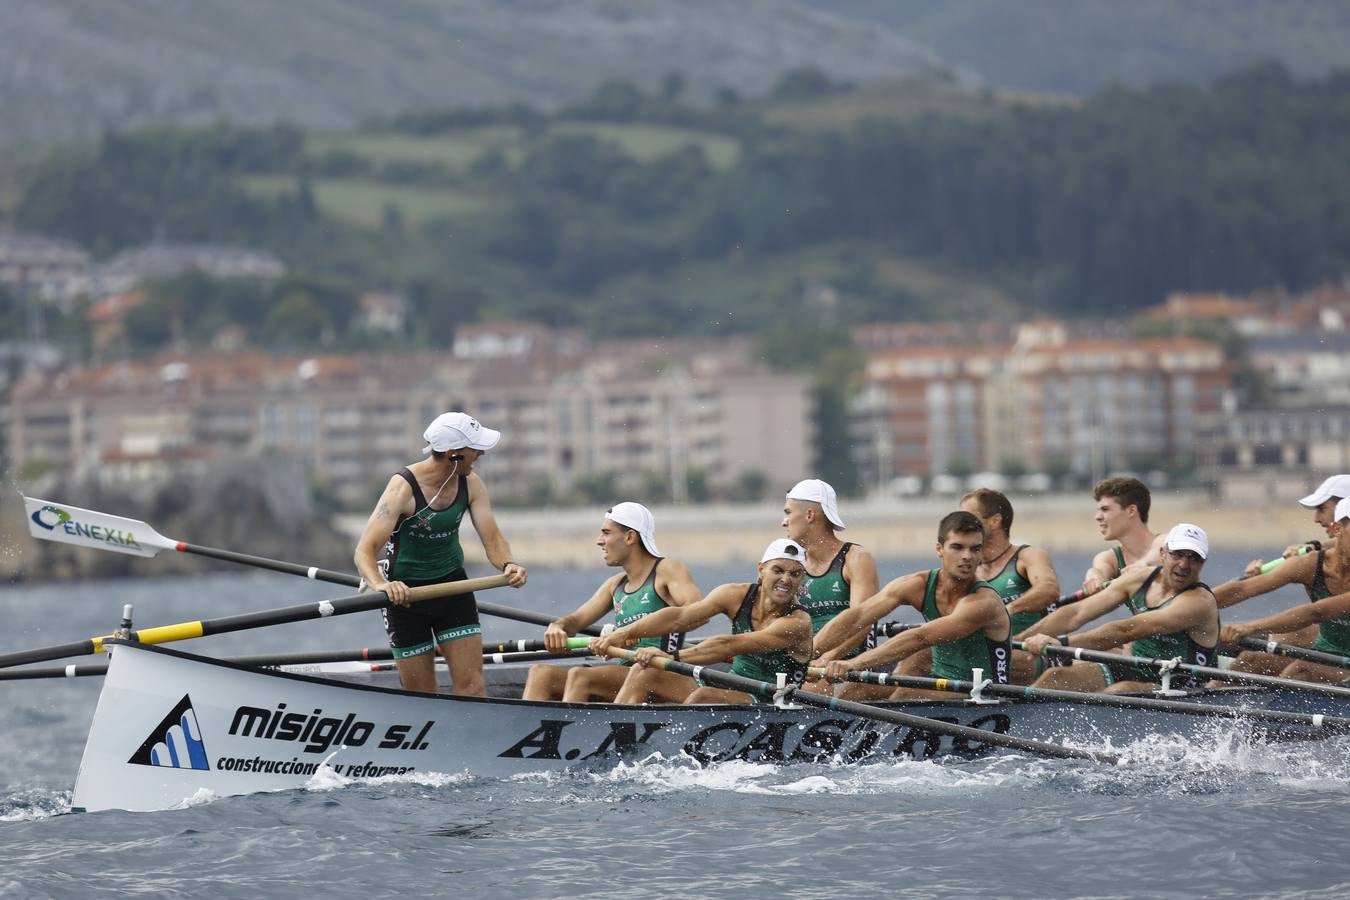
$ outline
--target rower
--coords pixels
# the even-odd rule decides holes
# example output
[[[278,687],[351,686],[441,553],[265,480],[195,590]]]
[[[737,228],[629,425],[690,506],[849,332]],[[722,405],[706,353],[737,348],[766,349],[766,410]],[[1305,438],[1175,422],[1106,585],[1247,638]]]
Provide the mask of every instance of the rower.
[[[1225,583],[1214,589],[1220,607],[1226,607],[1289,584],[1302,584],[1311,602],[1270,616],[1222,627],[1221,644],[1235,647],[1243,637],[1256,634],[1270,635],[1270,640],[1343,656],[1350,655],[1350,547],[1342,548],[1343,541],[1333,540],[1314,553],[1292,558],[1266,573]],[[1260,651],[1245,650],[1238,655],[1230,670],[1274,675],[1305,681],[1338,682],[1350,675],[1346,669],[1302,660],[1291,662],[1285,658]],[[1350,498],[1340,499],[1328,517],[1328,533],[1334,540],[1350,525]]]
[[[486,486],[473,467],[501,439],[501,432],[485,427],[464,412],[448,412],[434,419],[424,432],[426,459],[412,463],[390,478],[355,548],[354,562],[366,586],[386,594],[390,605],[384,611],[385,624],[404,690],[437,693],[434,654],[438,648],[449,665],[455,694],[485,695],[481,649],[481,628],[474,594],[467,593],[413,605],[409,587],[467,580],[458,529],[467,512],[491,565],[507,576],[509,585],[519,588],[527,582],[527,569],[512,560],[510,546],[495,521]]]
[[[1000,491],[980,487],[962,497],[961,508],[979,517],[986,533],[981,561],[976,570],[976,579],[992,587],[1006,605],[1010,615],[1014,639],[1018,638],[1046,615],[1046,611],[1059,597],[1058,579],[1049,554],[1044,550],[1027,544],[1013,545],[1010,535],[1014,512],[1010,499]],[[1044,670],[1043,659],[1023,651],[1013,651],[1011,681],[1016,684],[1029,684]]]
[[[976,569],[981,560],[985,535],[980,518],[965,510],[949,513],[939,523],[936,548],[941,566],[893,579],[873,597],[842,613],[816,636],[815,647],[822,655],[838,645],[853,645],[860,634],[901,605],[910,605],[922,614],[926,624],[903,632],[881,645],[851,658],[830,660],[825,667],[827,680],[839,682],[848,671],[894,664],[931,647],[931,677],[970,680],[977,668],[995,683],[1008,684],[1010,668],[1010,641],[1012,630],[1010,615],[997,591],[976,579]],[[942,697],[943,692],[850,683],[836,689],[837,695],[851,699]]]
[[[1125,651],[1135,656],[1163,659],[1180,658],[1185,664],[1215,666],[1220,627],[1218,607],[1212,591],[1198,579],[1209,551],[1207,534],[1197,525],[1185,523],[1174,526],[1165,537],[1160,566],[1129,568],[1099,592],[1079,602],[1056,610],[1036,624],[1037,633],[1023,641],[1025,650],[1038,654],[1049,644],[1103,650],[1129,645]],[[1075,662],[1068,666],[1050,668],[1033,685],[1039,688],[1121,692],[1156,689],[1161,677],[1156,669],[1125,663],[1102,664]],[[1128,618],[1112,620],[1084,633],[1068,633],[1124,604],[1132,615]],[[1185,674],[1172,678],[1172,684],[1194,685],[1196,676]]]
[[[567,650],[567,639],[600,620],[611,609],[620,629],[667,607],[683,607],[701,600],[701,593],[683,562],[661,556],[654,538],[655,522],[651,511],[637,502],[620,502],[604,514],[596,544],[602,549],[605,564],[622,570],[604,581],[588,600],[571,613],[548,624],[544,638],[546,649],[553,653]],[[628,673],[628,661],[599,664],[567,667],[538,663],[530,668],[522,697],[526,700],[563,700],[568,702],[613,701]],[[670,634],[661,639],[650,638],[640,646],[660,647],[674,652],[681,646],[684,634]]]
[[[1118,577],[1129,566],[1151,567],[1157,563],[1162,544],[1162,536],[1147,527],[1152,495],[1144,482],[1132,477],[1117,477],[1101,480],[1094,486],[1093,497],[1097,504],[1095,521],[1104,539],[1118,544],[1095,555],[1085,575],[1082,589],[1084,594],[1090,595],[1102,589],[1106,583]]]
[[[807,557],[802,561],[806,571],[800,603],[811,617],[813,633],[817,633],[841,612],[874,595],[879,587],[879,577],[875,560],[869,551],[855,543],[842,540],[836,534],[846,528],[838,509],[836,492],[827,482],[817,479],[806,479],[797,483],[786,495],[782,524],[788,539],[805,548]],[[833,656],[853,656],[872,645],[874,638],[870,630],[857,645],[838,648]]]
[[[1335,538],[1333,524],[1335,520],[1334,511],[1341,500],[1350,496],[1350,474],[1339,474],[1328,477],[1311,493],[1297,501],[1300,505],[1313,510],[1313,521],[1324,530],[1328,539],[1325,543],[1327,549]],[[1285,559],[1324,549],[1324,541],[1314,539],[1293,544],[1284,549],[1281,556]],[[1260,559],[1250,562],[1244,572],[1244,576],[1254,576],[1260,574],[1265,564]]]
[[[773,541],[762,554],[755,582],[722,584],[697,603],[661,610],[590,642],[596,653],[671,632],[686,631],[700,627],[720,613],[732,621],[732,634],[706,638],[689,650],[668,652],[657,646],[641,647],[615,702],[632,704],[650,702],[749,704],[756,698],[740,691],[700,686],[689,676],[667,672],[650,664],[653,659],[664,656],[695,665],[705,665],[732,658],[731,673],[776,685],[780,672],[785,676],[782,685],[801,686],[812,647],[811,617],[797,601],[807,571],[802,564],[807,551],[794,541],[783,539]]]

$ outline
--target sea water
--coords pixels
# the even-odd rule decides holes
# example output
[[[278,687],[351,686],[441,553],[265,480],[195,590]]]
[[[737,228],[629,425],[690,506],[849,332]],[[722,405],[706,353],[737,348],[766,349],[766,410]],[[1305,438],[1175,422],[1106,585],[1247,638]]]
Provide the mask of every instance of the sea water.
[[[402,894],[573,897],[687,896],[692,897],[1343,897],[1350,893],[1350,738],[1291,745],[1250,744],[1219,724],[1205,742],[1148,736],[1120,749],[1130,761],[1121,767],[1002,754],[972,761],[892,761],[854,766],[730,763],[701,767],[682,759],[652,760],[607,771],[483,779],[463,771],[366,780],[320,777],[303,790],[220,799],[169,812],[69,814],[71,793],[100,678],[0,682],[0,897],[81,897],[115,893],[176,897],[382,897]],[[108,632],[132,602],[138,627],[229,615],[348,594],[349,590],[245,570],[204,576],[4,587],[0,596],[0,652],[64,643]],[[380,646],[384,637],[377,613],[360,614],[190,641],[181,648],[216,655]],[[534,570],[525,590],[486,593],[493,602],[557,614],[579,605],[609,572],[600,568],[581,571]],[[1227,619],[1253,618],[1301,600],[1301,591],[1288,589],[1232,609]],[[1216,551],[1204,574],[1213,584],[1232,576],[1259,551]],[[752,568],[693,567],[702,587],[751,578]],[[540,627],[485,618],[487,639],[538,637]],[[1087,553],[1056,557],[1067,594],[1087,566]],[[883,560],[882,580],[931,565],[931,557]],[[726,629],[715,621],[703,634]]]

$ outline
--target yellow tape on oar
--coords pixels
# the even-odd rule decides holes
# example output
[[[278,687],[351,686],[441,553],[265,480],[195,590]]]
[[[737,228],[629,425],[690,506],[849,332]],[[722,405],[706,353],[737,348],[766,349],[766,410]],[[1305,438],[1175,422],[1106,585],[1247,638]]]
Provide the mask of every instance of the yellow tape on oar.
[[[141,643],[154,644],[164,643],[200,637],[205,633],[202,621],[195,621],[163,626],[153,627],[136,631],[135,635]]]
[[[147,644],[159,644],[200,637],[204,635],[204,625],[200,621],[153,627],[133,632],[134,640]],[[117,635],[105,635],[89,639],[94,654],[106,652],[103,641],[115,639]]]

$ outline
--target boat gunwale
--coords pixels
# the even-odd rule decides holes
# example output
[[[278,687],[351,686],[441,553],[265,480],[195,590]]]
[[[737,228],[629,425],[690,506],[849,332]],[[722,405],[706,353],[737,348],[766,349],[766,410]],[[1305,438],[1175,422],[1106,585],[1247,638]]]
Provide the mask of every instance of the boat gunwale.
[[[303,673],[285,671],[270,667],[239,663],[168,647],[121,639],[109,639],[103,642],[107,647],[130,646],[168,656],[226,669],[325,686],[406,697],[459,702],[540,706],[553,709],[622,710],[675,710],[725,711],[729,709],[784,712],[819,711],[816,707],[804,706],[779,707],[769,703],[735,704],[686,704],[674,703],[620,704],[612,702],[575,702],[480,696],[419,692]],[[1019,697],[999,697],[991,704],[988,697],[979,704],[972,702],[970,695],[951,693],[951,699],[942,698],[876,701],[868,704],[883,709],[908,710],[954,706],[986,707],[1061,704],[1086,708],[1093,705],[1065,700],[1041,700]],[[1201,689],[1173,699],[1203,704],[1206,698],[1220,697],[1231,698],[1243,696],[1268,697],[1290,692],[1294,689],[1268,688],[1257,686],[1235,685]],[[1120,697],[1155,698],[1154,692],[1122,692]],[[1230,713],[1216,713],[1220,717],[1232,717]],[[837,709],[841,715],[852,715]]]

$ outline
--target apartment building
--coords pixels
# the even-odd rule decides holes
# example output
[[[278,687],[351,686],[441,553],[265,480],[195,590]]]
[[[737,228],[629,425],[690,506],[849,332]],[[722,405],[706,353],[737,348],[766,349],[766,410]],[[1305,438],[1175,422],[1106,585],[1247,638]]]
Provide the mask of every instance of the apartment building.
[[[211,462],[231,456],[255,456],[263,466],[270,453],[300,459],[314,478],[349,506],[365,505],[398,467],[418,457],[425,424],[446,409],[465,409],[505,435],[479,470],[497,497],[527,496],[542,485],[563,493],[588,476],[614,477],[616,485],[632,491],[658,478],[678,500],[696,470],[714,487],[726,486],[750,471],[789,483],[809,471],[813,442],[810,384],[803,378],[775,373],[750,361],[744,344],[586,347],[579,353],[568,335],[556,352],[536,352],[528,342],[499,341],[464,358],[444,353],[276,358],[254,354],[175,356],[25,377],[10,393],[8,447],[11,470],[18,476],[54,467],[109,482],[142,482],[181,472],[209,475]]]
[[[1191,337],[1136,340],[1070,337],[1062,323],[1035,320],[1020,327],[1009,343],[909,346],[875,351],[869,356],[853,411],[857,460],[865,482],[878,486],[899,475],[933,476],[955,471],[997,471],[1014,467],[1029,471],[1071,471],[1096,476],[1112,470],[1188,465],[1196,443],[1197,417],[1220,410],[1232,378],[1220,347]]]

